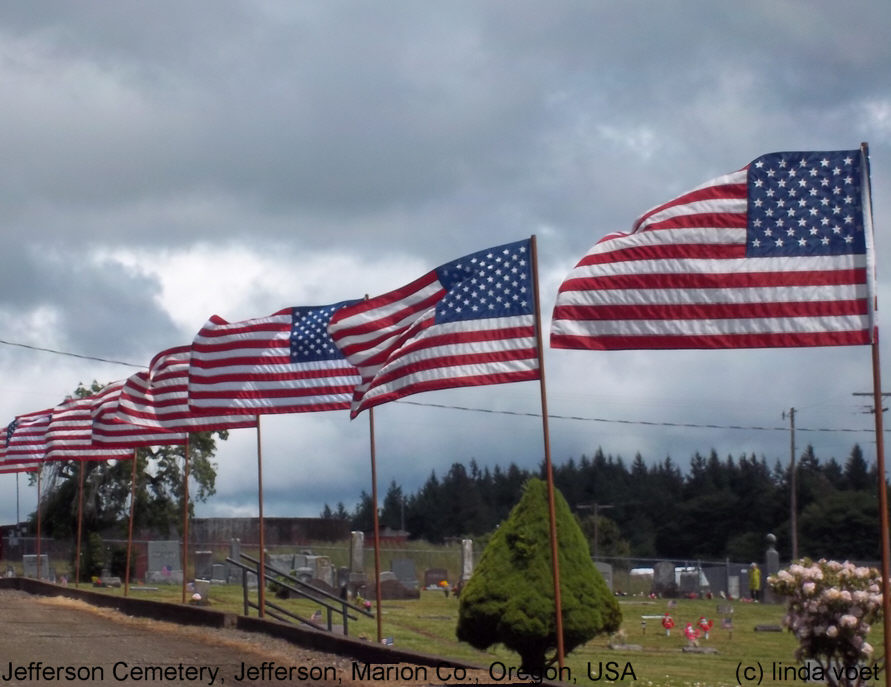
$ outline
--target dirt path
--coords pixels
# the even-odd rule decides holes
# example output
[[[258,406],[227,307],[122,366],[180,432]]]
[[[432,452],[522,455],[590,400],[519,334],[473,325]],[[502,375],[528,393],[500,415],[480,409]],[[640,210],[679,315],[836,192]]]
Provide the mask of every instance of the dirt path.
[[[48,685],[52,684],[141,686],[152,685],[177,686],[218,685],[263,687],[289,685],[343,686],[456,684],[455,679],[439,679],[434,669],[402,664],[398,666],[357,666],[350,659],[304,649],[270,637],[237,631],[184,626],[126,616],[70,599],[40,597],[21,592],[0,590],[0,685]],[[469,674],[464,681],[485,683],[488,676]]]

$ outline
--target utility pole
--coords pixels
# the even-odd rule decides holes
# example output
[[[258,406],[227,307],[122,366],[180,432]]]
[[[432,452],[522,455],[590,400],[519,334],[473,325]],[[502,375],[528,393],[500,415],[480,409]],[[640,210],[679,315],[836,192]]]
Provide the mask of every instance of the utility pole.
[[[796,410],[794,407],[789,410],[788,414],[790,422],[790,521],[792,556],[792,560],[797,562],[798,558],[797,508],[797,474],[796,461],[795,430],[795,416]],[[785,419],[787,413],[783,412],[783,418]]]
[[[598,557],[599,533],[598,516],[600,510],[604,510],[614,508],[614,505],[610,504],[600,504],[596,502],[592,504],[579,504],[576,509],[583,510],[592,510],[594,517],[593,521],[594,523],[593,547],[592,558],[596,560]]]

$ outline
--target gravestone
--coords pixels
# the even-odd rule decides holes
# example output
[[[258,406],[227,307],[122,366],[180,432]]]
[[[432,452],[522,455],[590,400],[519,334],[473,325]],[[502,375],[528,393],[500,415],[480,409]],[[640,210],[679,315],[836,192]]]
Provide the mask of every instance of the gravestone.
[[[216,563],[212,565],[211,576],[211,580],[218,583],[227,583],[226,572],[226,567],[224,564]]]
[[[414,562],[412,559],[401,558],[401,559],[391,559],[391,570],[395,573],[397,578],[402,584],[411,589],[418,590],[418,580]]]
[[[244,571],[240,568],[228,562],[226,564],[226,581],[230,583],[242,583],[243,579]],[[240,540],[236,538],[231,538],[229,544],[229,551],[228,558],[239,563],[241,562],[240,556],[241,552],[240,544]]]
[[[196,551],[194,554],[195,578],[198,579],[208,580],[212,578],[213,570],[213,555],[212,551]]]
[[[330,588],[333,588],[335,584],[335,571],[330,561],[330,558],[326,556],[316,556],[314,562],[314,566],[313,579],[322,582]]]
[[[364,564],[364,533],[361,531],[351,531],[349,564],[350,578],[350,584],[364,584],[366,580]]]
[[[613,569],[611,564],[599,561],[595,561],[594,564],[603,577],[610,591],[614,591],[613,586]]]
[[[30,578],[39,578],[42,580],[49,580],[49,562],[47,554],[41,554],[39,563],[40,567],[38,572],[38,556],[33,554],[23,555],[23,568],[24,576]]]
[[[463,539],[461,543],[461,573],[459,581],[459,587],[463,587],[469,580],[472,576],[474,570],[473,541],[470,539]]]
[[[448,571],[444,568],[430,568],[425,571],[424,578],[424,588],[428,589],[433,588],[439,588],[440,582],[448,579]]]
[[[677,596],[678,590],[677,582],[675,576],[675,564],[669,561],[660,561],[654,565],[652,593],[666,597],[672,597]]]
[[[267,554],[267,564],[280,574],[290,574],[294,567],[294,554]],[[267,570],[267,576],[271,572]]]
[[[679,578],[678,592],[685,597],[693,594],[699,594],[701,590],[701,585],[700,572],[697,570],[686,570],[680,573]]]
[[[728,598],[735,599],[740,599],[740,577],[737,575],[729,575],[727,581],[728,586],[727,593]]]
[[[766,538],[768,546],[765,556],[765,564],[762,576],[762,599],[764,603],[778,603],[779,599],[772,591],[767,583],[767,578],[779,572],[779,555],[775,547],[776,541],[776,537],[772,534],[768,534]]]
[[[171,540],[159,540],[157,541],[149,541],[147,545],[148,558],[146,578],[148,582],[157,583],[182,583],[183,577],[181,562],[181,545],[179,541]]]

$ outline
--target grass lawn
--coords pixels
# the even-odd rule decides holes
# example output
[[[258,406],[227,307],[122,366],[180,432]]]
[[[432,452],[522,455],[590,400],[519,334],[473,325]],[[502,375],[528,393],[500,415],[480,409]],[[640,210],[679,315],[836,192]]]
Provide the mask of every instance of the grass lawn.
[[[755,684],[778,685],[804,682],[794,671],[800,668],[794,661],[795,640],[789,632],[754,631],[757,625],[780,625],[784,612],[784,606],[710,600],[678,600],[671,610],[667,601],[635,597],[620,599],[625,645],[639,645],[639,649],[611,649],[609,637],[599,637],[566,655],[564,681],[581,685],[610,683],[662,686]],[[397,647],[468,662],[490,669],[495,681],[508,683],[507,677],[500,677],[501,666],[517,668],[518,656],[499,645],[482,652],[455,640],[458,599],[446,598],[440,591],[422,591],[420,600],[393,600],[383,602],[382,625],[384,637],[391,637]],[[708,640],[700,639],[699,646],[716,649],[718,653],[686,653],[681,650],[687,643],[682,630],[687,622],[696,622],[701,615],[715,622]],[[243,612],[241,586],[212,586],[210,596],[211,608],[239,613]],[[172,586],[153,591],[130,590],[130,596],[180,603],[182,595],[181,587]],[[376,636],[376,620],[361,617],[350,624],[350,636],[374,640]],[[268,598],[308,618],[319,606],[303,600],[278,600],[270,593]],[[645,629],[640,622],[643,615],[663,615],[668,609],[677,623],[668,637],[658,619],[648,620]],[[722,616],[717,613],[718,604],[732,606],[733,630],[722,629]],[[882,646],[882,626],[875,625],[869,641],[876,647]],[[106,589],[107,593],[121,595],[121,589]]]

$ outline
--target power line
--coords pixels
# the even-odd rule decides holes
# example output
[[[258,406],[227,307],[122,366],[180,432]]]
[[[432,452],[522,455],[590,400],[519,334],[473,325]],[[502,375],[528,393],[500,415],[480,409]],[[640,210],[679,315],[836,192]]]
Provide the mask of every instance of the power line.
[[[63,351],[14,342],[12,342],[0,339],[0,344],[17,347],[69,357],[125,366],[142,369],[148,368],[147,366],[128,362],[105,358]]]
[[[754,431],[788,431],[788,427],[778,427],[734,425],[661,422],[641,420],[614,419],[591,417],[548,414],[549,418],[554,419],[634,425],[704,429],[724,429]],[[416,402],[416,401],[397,400],[396,403],[426,407],[432,407],[472,412],[531,417],[541,418],[541,413],[499,410],[452,405]],[[864,433],[872,433],[875,429],[825,428],[810,428],[796,427],[797,431],[815,432]]]

